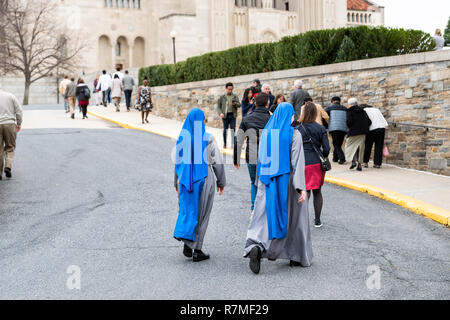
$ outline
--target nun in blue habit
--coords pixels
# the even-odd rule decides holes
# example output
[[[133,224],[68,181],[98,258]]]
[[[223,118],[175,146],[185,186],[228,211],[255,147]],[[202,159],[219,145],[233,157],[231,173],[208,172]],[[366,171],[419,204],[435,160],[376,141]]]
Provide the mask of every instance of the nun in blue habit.
[[[300,133],[291,126],[295,112],[293,106],[288,103],[282,103],[277,109],[263,131],[260,144],[258,167],[258,190],[252,219],[248,229],[246,246],[244,257],[250,258],[249,268],[257,275],[260,271],[260,262],[263,257],[275,262],[279,259],[290,260],[290,265],[294,267],[300,266],[307,267],[311,266],[313,256],[310,229],[310,224],[305,182],[305,161],[302,137]]]
[[[202,252],[203,241],[207,230],[216,190],[222,195],[226,184],[224,165],[215,138],[211,135],[205,132],[205,116],[202,110],[195,108],[190,111],[186,119],[179,137],[176,150],[174,184],[179,200],[179,213],[174,234],[174,238],[185,243],[183,253],[188,259],[193,257],[194,263],[209,259],[209,255]]]

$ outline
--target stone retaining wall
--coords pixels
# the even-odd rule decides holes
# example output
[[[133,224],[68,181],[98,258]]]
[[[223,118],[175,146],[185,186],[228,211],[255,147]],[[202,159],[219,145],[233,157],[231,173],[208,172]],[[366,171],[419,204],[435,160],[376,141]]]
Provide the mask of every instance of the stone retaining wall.
[[[303,79],[304,89],[308,90],[317,103],[328,106],[332,96],[350,97],[357,97],[361,103],[367,103],[379,108],[390,123],[405,123],[450,128],[450,50],[372,59],[337,64],[221,79],[153,88],[153,98],[155,102],[154,114],[172,119],[183,120],[192,107],[199,107],[205,111],[209,126],[221,127],[221,121],[215,110],[217,98],[224,93],[224,84],[229,81],[235,83],[235,91],[241,98],[245,89],[251,85],[253,79],[258,78],[263,82],[271,84],[273,94],[283,93],[288,97],[293,88],[293,84],[296,79]],[[399,125],[391,125],[388,129],[386,140],[392,155],[387,163],[441,174],[450,175],[450,130]]]

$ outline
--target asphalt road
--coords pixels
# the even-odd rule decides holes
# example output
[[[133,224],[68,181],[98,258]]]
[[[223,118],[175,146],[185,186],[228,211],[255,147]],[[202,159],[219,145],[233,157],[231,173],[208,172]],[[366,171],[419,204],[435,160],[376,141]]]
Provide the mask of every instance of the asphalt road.
[[[312,229],[314,262],[311,268],[290,268],[287,261],[263,262],[261,275],[256,276],[248,269],[248,261],[242,257],[249,217],[249,178],[245,167],[239,171],[227,165],[228,186],[223,197],[217,195],[205,243],[205,250],[213,256],[211,260],[196,265],[183,257],[181,244],[172,238],[177,215],[177,196],[173,188],[173,166],[170,155],[174,141],[143,132],[122,129],[96,119],[69,121],[58,108],[50,107],[28,107],[25,116],[25,128],[20,134],[12,180],[0,181],[0,299],[450,299],[450,233],[447,228],[394,205],[366,195],[329,185],[324,186],[323,229]],[[380,267],[380,289],[370,290],[366,285],[368,266]],[[81,290],[67,288],[69,266],[78,266],[81,273]]]

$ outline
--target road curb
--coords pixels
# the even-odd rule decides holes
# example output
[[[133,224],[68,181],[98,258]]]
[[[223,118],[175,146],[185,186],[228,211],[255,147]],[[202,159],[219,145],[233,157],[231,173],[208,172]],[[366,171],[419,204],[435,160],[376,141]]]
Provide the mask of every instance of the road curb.
[[[433,220],[447,227],[450,227],[450,211],[444,209],[396,192],[381,188],[353,181],[327,175],[325,181],[328,183],[364,193],[366,193],[370,195],[403,207],[418,214]],[[174,140],[177,138],[160,132],[131,125],[123,122],[119,122],[113,119],[88,111],[89,114],[99,118],[116,124],[123,128],[146,132],[161,136]],[[233,157],[233,153],[229,150],[222,150],[222,153]]]

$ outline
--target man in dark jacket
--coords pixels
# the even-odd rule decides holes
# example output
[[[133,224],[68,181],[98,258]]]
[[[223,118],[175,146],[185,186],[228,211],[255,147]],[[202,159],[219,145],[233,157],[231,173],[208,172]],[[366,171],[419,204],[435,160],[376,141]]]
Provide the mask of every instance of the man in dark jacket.
[[[231,128],[232,142],[233,145],[235,135],[236,121],[238,114],[238,109],[240,108],[240,104],[239,99],[237,95],[232,92],[234,87],[232,83],[226,83],[226,93],[219,98],[217,104],[217,113],[221,118],[223,122],[224,129],[223,133],[224,145],[225,150],[227,147],[227,134],[228,128]]]
[[[349,129],[348,136],[346,142],[345,155],[346,159],[353,159],[352,165],[350,168],[352,171],[356,166],[358,171],[362,171],[362,166],[360,161],[362,161],[364,157],[366,135],[369,133],[369,128],[372,123],[369,117],[362,107],[358,107],[358,102],[356,98],[352,98],[348,101],[349,107],[347,113],[347,125]],[[359,160],[355,162],[354,158],[359,148]]]
[[[302,81],[300,80],[296,80],[294,84],[294,90],[291,94],[290,98],[290,102],[293,106],[295,111],[295,115],[294,120],[297,121],[299,120],[301,113],[301,109],[304,104],[305,104],[305,100],[306,98],[310,98],[310,96],[308,92],[302,89]]]
[[[247,138],[246,160],[251,182],[251,199],[252,205],[251,209],[253,212],[257,191],[256,178],[258,159],[258,154],[260,138],[263,130],[270,119],[270,113],[268,108],[269,104],[268,94],[260,93],[255,97],[256,105],[254,111],[243,119],[237,134],[236,142],[234,148],[234,165],[238,170],[240,166],[241,153],[244,142]]]
[[[342,148],[343,143],[346,135],[347,135],[347,109],[341,105],[341,97],[332,97],[332,105],[326,108],[325,110],[330,117],[329,124],[329,132],[332,136],[334,149],[333,156],[333,162],[339,162],[339,164],[344,164],[346,161],[344,152]]]

